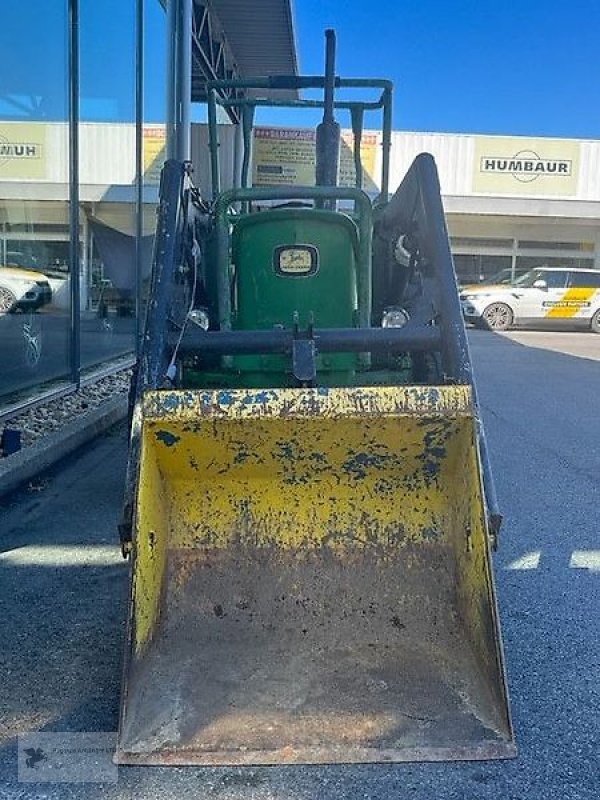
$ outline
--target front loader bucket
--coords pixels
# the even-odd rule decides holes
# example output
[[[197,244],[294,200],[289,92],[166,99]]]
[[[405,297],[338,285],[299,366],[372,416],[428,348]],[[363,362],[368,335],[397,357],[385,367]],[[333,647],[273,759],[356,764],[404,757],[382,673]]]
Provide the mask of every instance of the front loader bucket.
[[[142,439],[134,536],[128,648],[116,760],[120,763],[229,765],[501,758],[514,755],[491,570],[471,389],[465,386],[430,387],[149,392],[142,401]]]

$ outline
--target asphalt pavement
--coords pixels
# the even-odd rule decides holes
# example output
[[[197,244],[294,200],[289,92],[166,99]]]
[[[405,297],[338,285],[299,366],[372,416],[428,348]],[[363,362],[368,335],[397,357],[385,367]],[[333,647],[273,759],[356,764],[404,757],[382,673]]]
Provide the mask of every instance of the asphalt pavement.
[[[123,651],[127,569],[114,542],[126,455],[125,429],[116,429],[5,503],[0,515],[0,798],[93,798],[122,799],[221,798],[250,800],[407,799],[420,800],[596,800],[600,795],[600,536],[600,414],[600,337],[584,334],[523,332],[505,335],[472,330],[470,338],[497,489],[505,520],[495,567],[519,757],[503,762],[255,768],[120,768],[117,784],[17,782],[15,733],[27,731],[115,731],[117,720],[121,656]]]

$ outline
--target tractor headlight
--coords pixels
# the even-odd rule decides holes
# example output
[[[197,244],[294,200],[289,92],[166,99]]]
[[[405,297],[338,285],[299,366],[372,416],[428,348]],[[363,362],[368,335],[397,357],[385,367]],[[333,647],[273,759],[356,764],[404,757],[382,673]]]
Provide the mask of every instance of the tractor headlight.
[[[203,308],[199,308],[191,311],[188,316],[191,322],[192,322],[205,331],[208,331],[210,324],[210,318],[207,309]]]
[[[389,308],[384,310],[381,324],[382,328],[403,328],[408,323],[410,318],[408,312],[402,308]]]

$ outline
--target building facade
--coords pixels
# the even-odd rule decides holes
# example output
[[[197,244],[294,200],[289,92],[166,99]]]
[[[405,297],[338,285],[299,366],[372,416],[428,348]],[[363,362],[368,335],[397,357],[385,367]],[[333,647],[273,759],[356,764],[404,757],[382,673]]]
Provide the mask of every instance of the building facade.
[[[417,152],[426,150],[434,154],[438,165],[456,271],[461,282],[478,281],[506,268],[517,274],[538,265],[561,266],[600,267],[600,141],[518,137],[415,133],[395,135],[393,146],[393,171],[399,177]]]
[[[160,172],[169,147],[168,79],[169,19],[160,0],[94,4],[89,0],[48,2],[8,11],[0,37],[8,63],[0,90],[0,407],[26,401],[32,395],[76,386],[87,372],[133,360],[142,325],[143,301],[149,278]],[[536,265],[600,267],[600,141],[454,134],[395,132],[392,138],[390,186],[397,187],[417,153],[429,151],[437,161],[457,275],[461,283],[477,282],[503,270],[515,276]],[[207,77],[297,72],[290,0],[266,0],[249,16],[244,0],[176,0],[192,14],[191,98],[202,105]],[[288,182],[300,184],[314,181],[314,130],[259,126],[254,132],[252,177],[255,185],[268,184],[278,166]],[[239,123],[225,119],[220,127],[221,188],[240,184]],[[204,196],[211,195],[206,126],[192,122],[189,137],[195,180]],[[382,143],[378,131],[364,131],[361,148],[365,191],[377,197]],[[343,131],[340,167],[341,183],[354,183],[350,130]]]
[[[7,4],[0,29],[3,68],[0,77],[0,417],[33,401],[75,388],[92,373],[133,362],[142,327],[144,296],[150,268],[159,174],[170,141],[180,134],[176,124],[185,84],[185,107],[205,103],[207,79],[297,71],[291,0],[264,0],[256,7],[239,0],[42,0],[31,5]]]

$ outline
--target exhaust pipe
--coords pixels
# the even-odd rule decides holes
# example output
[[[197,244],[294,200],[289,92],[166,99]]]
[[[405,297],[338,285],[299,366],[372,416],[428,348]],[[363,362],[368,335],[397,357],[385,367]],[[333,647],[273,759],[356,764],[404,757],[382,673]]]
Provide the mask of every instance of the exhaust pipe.
[[[326,41],[325,79],[324,84],[324,113],[322,122],[316,128],[316,185],[321,186],[337,186],[339,173],[340,137],[340,126],[336,121],[334,115],[335,63],[336,38],[334,30],[330,29],[325,31]],[[335,209],[336,203],[332,200],[322,201],[322,207],[326,208]]]

